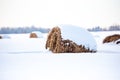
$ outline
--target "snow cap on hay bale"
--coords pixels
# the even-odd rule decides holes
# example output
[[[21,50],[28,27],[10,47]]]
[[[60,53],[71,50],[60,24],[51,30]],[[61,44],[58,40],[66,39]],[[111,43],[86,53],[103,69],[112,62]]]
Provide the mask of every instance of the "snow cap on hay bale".
[[[41,32],[35,31],[30,34],[30,38],[39,38],[43,37]]]
[[[120,34],[116,34],[108,36],[103,40],[103,43],[106,43],[115,42],[120,39]],[[120,42],[118,41],[116,44],[118,44]]]
[[[88,52],[96,52],[96,43],[92,35],[86,30],[76,26],[70,25],[60,25],[55,27],[49,32],[48,37],[46,43],[46,50],[47,48],[51,51],[55,53],[73,53]]]

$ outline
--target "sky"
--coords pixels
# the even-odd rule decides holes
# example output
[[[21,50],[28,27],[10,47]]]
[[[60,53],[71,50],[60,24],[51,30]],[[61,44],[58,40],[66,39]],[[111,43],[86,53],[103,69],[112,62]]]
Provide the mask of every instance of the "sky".
[[[88,28],[96,26],[107,27],[114,24],[120,24],[120,0],[0,0],[0,27],[8,26],[12,27],[27,26],[32,26],[30,25],[45,27],[53,27],[59,24],[69,24],[76,25],[82,27]]]

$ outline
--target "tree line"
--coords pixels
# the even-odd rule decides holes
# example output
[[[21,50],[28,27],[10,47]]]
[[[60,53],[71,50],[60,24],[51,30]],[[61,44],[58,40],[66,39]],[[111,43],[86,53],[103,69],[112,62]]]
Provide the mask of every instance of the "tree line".
[[[108,28],[101,28],[100,26],[92,27],[94,28],[89,28],[88,31],[120,31],[120,25],[111,25],[113,26],[109,26]]]
[[[47,33],[51,30],[49,28],[45,28],[32,26],[30,27],[11,27],[13,28],[9,27],[1,27],[0,30],[0,34],[13,34],[11,33],[15,34],[26,33],[30,33],[34,31],[39,31],[43,33]],[[89,28],[86,30],[91,31],[120,31],[120,25],[113,25],[111,26],[107,27],[109,28],[101,28],[100,26],[92,27],[94,28]]]
[[[39,27],[40,28],[33,26],[29,27],[19,27],[15,28],[14,26],[14,28],[8,27],[1,27],[0,30],[0,34],[9,34],[16,33],[14,34],[26,33],[30,33],[34,31],[39,31],[43,33],[48,33],[50,29],[49,28],[45,28]]]

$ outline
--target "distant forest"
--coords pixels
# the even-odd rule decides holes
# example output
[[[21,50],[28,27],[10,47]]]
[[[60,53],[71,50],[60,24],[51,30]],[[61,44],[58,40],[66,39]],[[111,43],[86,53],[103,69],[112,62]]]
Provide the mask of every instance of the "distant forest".
[[[43,33],[48,33],[50,29],[49,28],[45,28],[39,27],[40,28],[33,26],[29,27],[16,27],[18,28],[5,27],[0,28],[0,34],[9,34],[16,33],[14,34],[26,33],[30,33],[34,31],[39,31]]]
[[[108,28],[101,28],[100,26],[92,27],[94,28],[89,28],[88,31],[120,31],[120,25],[111,25],[113,26],[109,26]]]
[[[30,33],[34,31],[39,31],[43,33],[47,33],[51,30],[49,28],[45,28],[39,27],[40,28],[33,26],[29,27],[16,27],[18,28],[4,27],[0,28],[0,34],[9,34],[16,33],[14,34],[26,33]],[[109,28],[101,28],[100,26],[92,27],[94,28],[89,28],[86,30],[91,31],[120,31],[120,25],[113,25],[111,26],[107,27]]]

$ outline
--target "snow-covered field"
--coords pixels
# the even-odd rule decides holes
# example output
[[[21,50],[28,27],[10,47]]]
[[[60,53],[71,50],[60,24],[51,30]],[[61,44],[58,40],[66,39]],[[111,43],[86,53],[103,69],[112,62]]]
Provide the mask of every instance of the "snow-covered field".
[[[47,34],[43,34],[43,37],[41,38],[29,38],[29,35],[31,34],[8,34],[6,35],[10,38],[0,39],[0,80],[120,80],[120,44],[118,45],[112,43],[106,44],[102,44],[103,39],[107,36],[112,34],[116,34],[119,33],[120,35],[120,31],[112,31],[110,32],[91,32],[95,39],[97,43],[97,53],[80,53],[76,54],[72,53],[68,54],[69,53],[59,54],[54,54],[51,52],[45,49],[45,44],[47,36]]]

